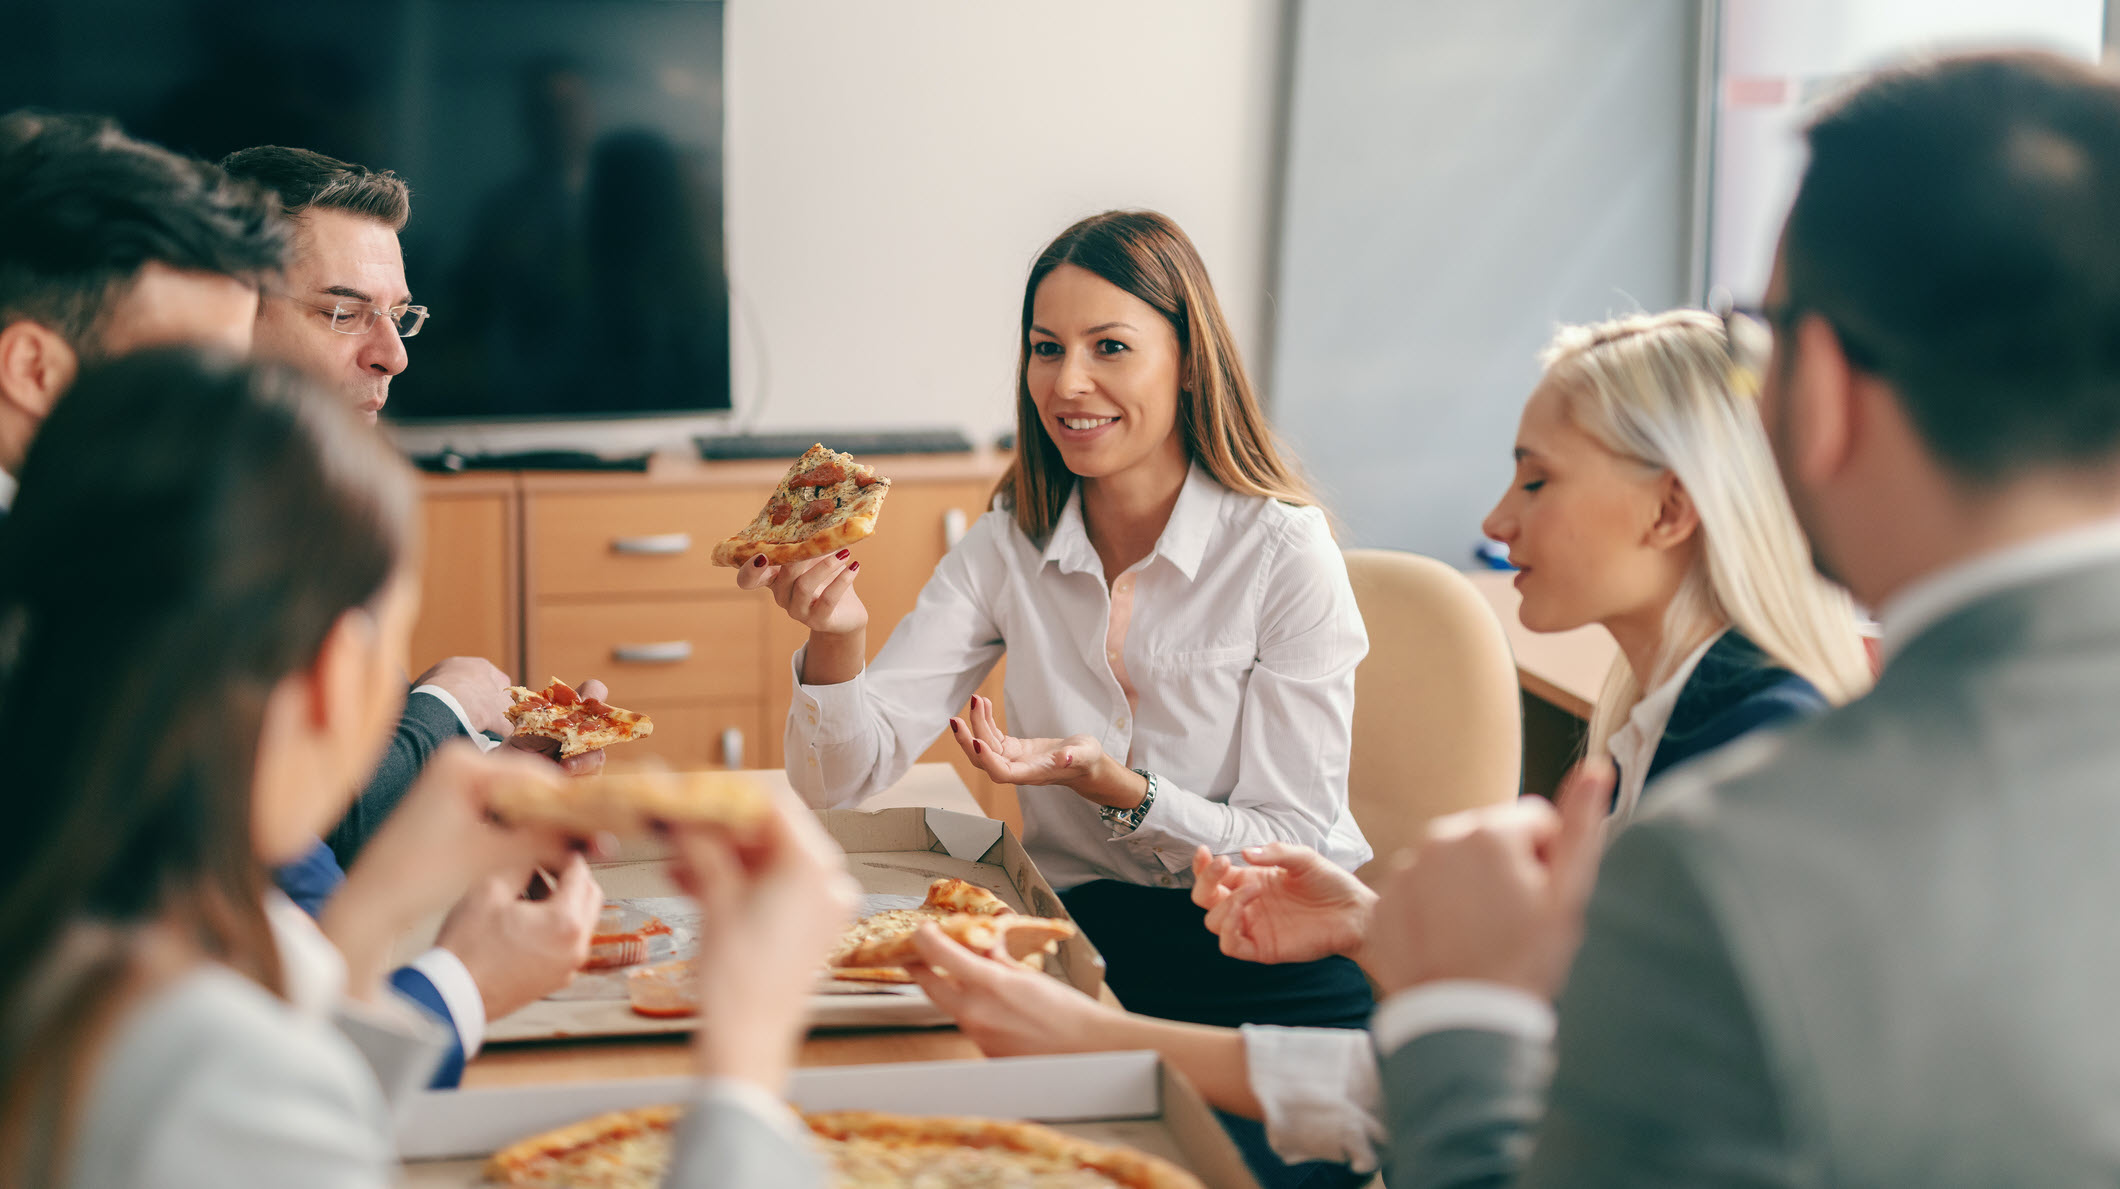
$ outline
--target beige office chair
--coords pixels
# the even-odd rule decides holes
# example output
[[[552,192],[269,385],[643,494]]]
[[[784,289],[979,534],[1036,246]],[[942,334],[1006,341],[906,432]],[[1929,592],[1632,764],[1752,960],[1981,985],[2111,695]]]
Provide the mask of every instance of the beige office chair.
[[[1375,885],[1398,850],[1418,840],[1430,818],[1468,808],[1510,800],[1518,794],[1522,744],[1520,702],[1515,668],[1504,632],[1491,609],[1465,576],[1434,559],[1396,551],[1357,549],[1344,552],[1349,575],[1369,636],[1370,650],[1358,669],[1349,790],[1351,810],[1374,850],[1376,858],[1356,874]]]

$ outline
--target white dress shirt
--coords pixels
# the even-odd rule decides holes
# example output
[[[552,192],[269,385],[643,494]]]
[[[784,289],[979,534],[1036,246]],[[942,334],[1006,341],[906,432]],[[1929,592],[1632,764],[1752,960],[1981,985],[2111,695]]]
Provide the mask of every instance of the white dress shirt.
[[[1102,877],[1164,888],[1189,886],[1195,845],[1220,855],[1272,841],[1301,842],[1351,870],[1372,855],[1346,805],[1355,668],[1368,644],[1340,552],[1320,511],[1230,492],[1195,464],[1154,549],[1107,587],[1100,561],[1085,532],[1077,489],[1043,547],[1027,538],[998,502],[947,555],[874,661],[852,680],[834,685],[801,685],[804,652],[792,658],[796,687],[786,730],[786,767],[793,786],[816,808],[852,805],[891,786],[939,735],[1006,651],[1005,711],[1009,732],[1018,737],[1094,736],[1109,756],[1158,776],[1156,800],[1137,830],[1116,835],[1092,803],[1061,787],[1020,789],[1027,850],[1051,884],[1062,889]]]
[[[1905,586],[1881,607],[1882,653],[1887,663],[1917,636],[1955,612],[2010,589],[2120,559],[2120,520],[2109,520],[1994,550],[1952,565]],[[1553,1006],[1543,998],[1520,989],[1486,982],[1456,981],[1424,984],[1398,992],[1380,1005],[1372,1024],[1378,1053],[1387,1054],[1428,1032],[1466,1028],[1505,1032],[1544,1042],[1552,1037],[1555,1025]],[[1747,748],[1742,756],[1730,755],[1731,762],[1749,767],[1761,759],[1759,749]],[[1716,767],[1686,778],[1714,779],[1721,772],[1722,753]],[[1439,999],[1452,1005],[1449,1011],[1435,1010]]]
[[[0,513],[6,513],[11,509],[12,501],[18,489],[18,481],[4,469],[0,469]]]

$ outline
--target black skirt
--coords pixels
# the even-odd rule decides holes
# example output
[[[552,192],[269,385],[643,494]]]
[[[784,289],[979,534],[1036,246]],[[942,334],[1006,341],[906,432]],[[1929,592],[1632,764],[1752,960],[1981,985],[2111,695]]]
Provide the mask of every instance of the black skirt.
[[[1353,1028],[1366,1027],[1375,1003],[1361,968],[1347,958],[1333,957],[1306,963],[1264,965],[1229,957],[1219,950],[1219,939],[1204,926],[1205,910],[1192,903],[1188,890],[1147,887],[1114,880],[1095,880],[1060,893],[1061,901],[1107,962],[1106,981],[1126,1009],[1152,1017],[1231,1028],[1244,1024]]]

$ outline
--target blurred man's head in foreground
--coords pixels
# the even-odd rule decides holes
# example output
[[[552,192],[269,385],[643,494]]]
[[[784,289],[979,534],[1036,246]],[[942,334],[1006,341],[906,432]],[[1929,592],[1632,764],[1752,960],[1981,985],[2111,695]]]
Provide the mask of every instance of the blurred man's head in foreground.
[[[285,256],[285,232],[271,197],[207,164],[131,139],[107,119],[23,111],[0,116],[0,470],[18,470],[35,431],[83,364],[160,343],[194,343],[244,354],[251,346],[261,282],[279,270]]]
[[[2120,77],[2047,53],[2010,53],[1948,58],[1878,74],[1826,108],[1808,129],[1811,157],[1786,227],[1766,308],[1778,334],[1763,409],[1788,486],[1821,564],[1867,599],[1893,583],[1874,561],[1891,550],[1895,502],[1911,500],[1969,508],[2029,482],[2120,495]]]

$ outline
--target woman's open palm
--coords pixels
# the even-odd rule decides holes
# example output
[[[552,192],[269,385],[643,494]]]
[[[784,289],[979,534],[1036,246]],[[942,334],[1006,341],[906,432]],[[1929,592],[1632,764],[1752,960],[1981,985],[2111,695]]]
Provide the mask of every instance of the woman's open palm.
[[[995,721],[990,700],[975,695],[967,717],[950,719],[952,735],[967,756],[996,782],[1017,785],[1060,785],[1088,776],[1104,754],[1100,742],[1089,734],[1060,738],[1018,738],[1005,734]]]

